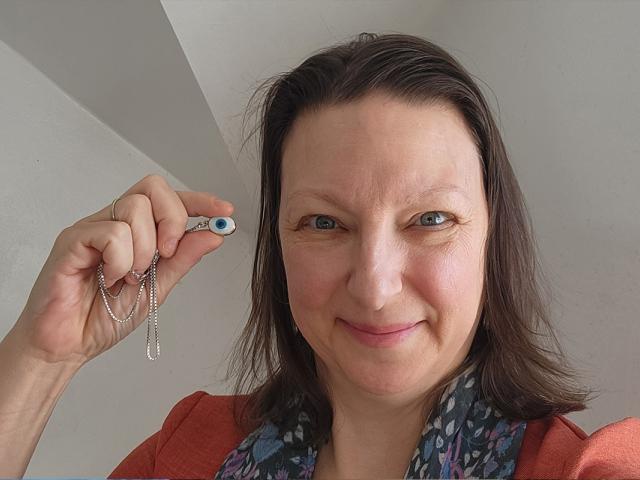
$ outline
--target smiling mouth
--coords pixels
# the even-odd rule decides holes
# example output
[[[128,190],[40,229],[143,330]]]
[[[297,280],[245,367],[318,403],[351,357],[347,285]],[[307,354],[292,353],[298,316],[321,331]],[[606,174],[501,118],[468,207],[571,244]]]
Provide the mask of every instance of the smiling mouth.
[[[343,319],[339,318],[337,319],[347,324],[351,327],[362,332],[373,335],[387,335],[397,333],[406,330],[410,329],[420,322],[409,323],[395,324],[384,327],[364,327],[360,325],[354,324]]]
[[[422,322],[398,324],[393,324],[382,327],[376,327],[372,330],[366,330],[362,328],[362,325],[356,326],[342,319],[337,318],[338,322],[345,331],[354,339],[359,343],[369,348],[391,348],[402,345],[411,338],[419,331],[419,327]]]

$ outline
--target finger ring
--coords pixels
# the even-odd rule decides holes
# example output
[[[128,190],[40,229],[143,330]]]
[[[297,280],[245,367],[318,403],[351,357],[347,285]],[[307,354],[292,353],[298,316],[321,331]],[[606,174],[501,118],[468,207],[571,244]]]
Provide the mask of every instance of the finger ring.
[[[142,273],[138,273],[133,270],[133,269],[128,272],[136,279],[136,280],[138,283],[147,276],[148,272]]]
[[[115,214],[115,206],[117,202],[117,201],[121,199],[121,197],[115,198],[111,205],[111,220],[113,221],[117,221]]]

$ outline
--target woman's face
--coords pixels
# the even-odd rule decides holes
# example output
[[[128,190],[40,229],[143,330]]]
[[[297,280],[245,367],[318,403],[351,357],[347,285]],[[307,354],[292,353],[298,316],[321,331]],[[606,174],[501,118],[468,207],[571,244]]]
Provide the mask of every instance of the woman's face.
[[[299,330],[315,352],[319,375],[333,388],[357,389],[376,395],[423,393],[464,360],[469,350],[481,311],[485,241],[489,222],[479,156],[461,114],[447,105],[413,106],[377,93],[357,102],[329,107],[298,117],[283,147],[282,184],[278,226],[288,287],[289,305]],[[367,333],[360,330],[396,331],[414,325],[401,333]]]

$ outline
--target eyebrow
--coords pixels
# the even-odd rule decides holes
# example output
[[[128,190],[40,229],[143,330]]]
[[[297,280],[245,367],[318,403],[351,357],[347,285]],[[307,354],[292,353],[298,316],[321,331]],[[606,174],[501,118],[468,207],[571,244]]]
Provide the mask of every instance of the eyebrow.
[[[418,201],[422,199],[444,194],[452,194],[460,196],[470,202],[471,201],[467,193],[462,189],[456,185],[450,184],[445,184],[428,188],[419,192],[407,195],[403,200],[404,204],[414,201]],[[292,198],[300,196],[314,197],[335,205],[339,207],[343,204],[337,194],[324,190],[309,188],[292,192],[288,197],[289,202]]]

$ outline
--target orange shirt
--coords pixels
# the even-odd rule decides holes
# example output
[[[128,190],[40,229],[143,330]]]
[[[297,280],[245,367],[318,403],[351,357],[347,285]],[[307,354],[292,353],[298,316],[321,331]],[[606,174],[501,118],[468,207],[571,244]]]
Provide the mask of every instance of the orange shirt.
[[[249,432],[241,432],[234,422],[231,408],[233,396],[211,395],[203,391],[197,391],[178,402],[169,413],[160,430],[149,437],[131,452],[107,478],[213,478],[228,453],[236,447]],[[516,465],[515,478],[640,478],[640,419],[632,417],[610,424],[589,435],[562,415],[528,422]]]

